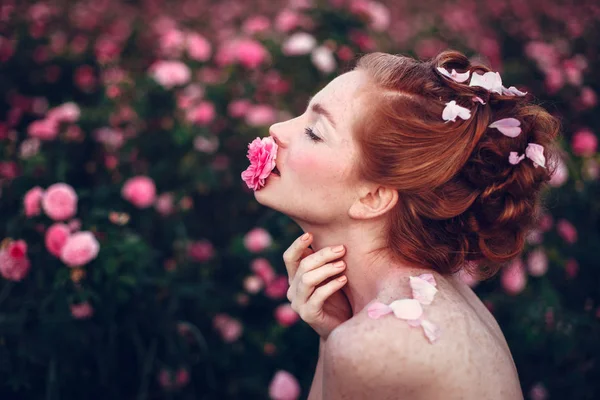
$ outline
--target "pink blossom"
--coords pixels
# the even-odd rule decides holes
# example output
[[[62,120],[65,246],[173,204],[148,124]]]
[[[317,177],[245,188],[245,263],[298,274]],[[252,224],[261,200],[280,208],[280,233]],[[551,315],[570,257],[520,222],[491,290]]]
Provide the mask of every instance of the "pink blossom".
[[[31,217],[40,215],[41,211],[41,201],[44,192],[42,188],[38,186],[35,186],[26,193],[23,200],[24,204],[24,212],[27,217]]]
[[[106,36],[100,36],[96,41],[94,49],[97,61],[104,64],[117,60],[120,54],[121,50],[119,45],[113,38]]]
[[[578,273],[579,269],[579,265],[577,261],[575,259],[571,258],[570,260],[569,258],[565,264],[565,270],[567,278],[572,279],[576,277]]]
[[[260,15],[258,16],[253,16],[248,18],[243,24],[242,29],[246,34],[251,35],[258,33],[262,33],[268,30],[271,24],[269,18],[264,16]]]
[[[215,254],[215,250],[213,244],[209,241],[204,239],[195,242],[191,242],[188,246],[188,253],[189,257],[195,261],[200,262],[204,262],[208,261],[213,258]]]
[[[264,104],[257,105],[249,106],[245,116],[245,121],[248,125],[253,126],[265,126],[273,124],[277,118],[275,109],[272,106]]]
[[[100,248],[100,246],[97,240],[91,232],[87,231],[75,232],[70,236],[68,238],[62,249],[60,257],[65,264],[70,267],[79,267],[84,265],[96,258]]]
[[[11,58],[14,53],[14,49],[15,47],[16,41],[0,36],[0,63],[3,63],[7,61]]]
[[[333,53],[328,47],[323,45],[316,48],[311,52],[311,60],[313,64],[317,69],[323,73],[328,74],[333,72],[337,67],[337,63],[334,57]]]
[[[97,83],[97,79],[94,70],[91,66],[87,65],[83,65],[76,68],[74,75],[74,82],[77,87],[82,91],[88,93],[93,91]]]
[[[23,280],[28,273],[30,268],[30,261],[27,255],[27,245],[25,241],[20,240],[10,242],[5,248],[0,249],[0,273],[6,280],[19,281]]]
[[[236,46],[237,50],[237,58],[241,65],[247,68],[252,69],[257,68],[261,64],[269,58],[269,54],[263,45],[256,41],[252,39],[245,39],[239,41]]]
[[[268,248],[272,243],[272,237],[265,229],[261,228],[255,228],[250,231],[244,236],[244,245],[249,252],[257,253],[262,251]]]
[[[548,397],[548,392],[544,385],[543,384],[538,382],[531,387],[529,394],[531,400],[546,400]]]
[[[58,122],[63,122],[74,123],[79,119],[80,115],[80,109],[78,105],[72,102],[67,102],[57,107],[53,108],[49,111],[47,115],[47,119],[54,120]]]
[[[275,318],[279,324],[285,327],[289,327],[295,323],[300,319],[299,315],[294,311],[289,303],[279,305],[274,312]]]
[[[556,228],[559,235],[566,243],[572,244],[576,242],[578,238],[577,230],[570,222],[565,219],[559,219],[556,224]]]
[[[183,63],[179,61],[168,61],[162,60],[156,62],[150,67],[149,72],[152,78],[156,80],[160,85],[167,89],[187,84],[191,78],[191,70]]]
[[[168,216],[174,212],[174,197],[172,193],[163,193],[157,197],[155,205],[156,210],[163,216]]]
[[[72,317],[76,319],[87,319],[93,316],[94,310],[89,302],[86,301],[81,303],[75,304],[71,304],[70,309]]]
[[[136,176],[127,180],[124,185],[121,192],[123,198],[139,208],[147,208],[154,204],[156,197],[156,187],[152,179],[146,176]]]
[[[276,16],[275,23],[275,28],[280,32],[288,32],[294,29],[300,25],[302,20],[300,15],[294,11],[289,9],[284,9]]]
[[[251,107],[252,105],[250,101],[246,99],[239,99],[231,102],[228,106],[228,113],[230,117],[235,118],[239,118],[244,116]]]
[[[59,127],[57,121],[53,119],[43,119],[34,121],[29,125],[27,131],[29,136],[43,140],[47,141],[54,140],[57,136],[59,132]]]
[[[165,31],[159,36],[158,44],[159,48],[159,52],[161,56],[168,57],[178,57],[180,56],[185,45],[186,38],[184,33],[178,29],[173,28]]]
[[[582,88],[581,93],[579,99],[581,106],[585,109],[594,108],[597,104],[597,96],[593,89],[587,86]]]
[[[225,342],[230,343],[238,339],[241,335],[243,331],[243,326],[238,320],[233,318],[228,315],[220,313],[216,315],[213,319],[213,326],[220,334],[222,338]]]
[[[270,282],[274,280],[276,275],[273,268],[268,260],[264,258],[257,258],[252,261],[250,267],[252,271],[262,279],[265,284],[269,284]]]
[[[278,370],[269,385],[269,396],[271,400],[296,400],[300,395],[301,390],[298,381],[293,375],[286,371],[282,370]]]
[[[9,180],[15,179],[20,173],[20,171],[16,162],[8,161],[0,161],[0,176]]]
[[[258,190],[265,185],[265,180],[276,166],[277,151],[278,147],[272,137],[266,137],[264,138],[257,138],[248,145],[247,159],[251,162],[249,166],[241,175],[243,181],[245,182],[249,189]],[[267,236],[263,235],[258,237],[264,238]],[[252,239],[253,243],[257,243],[255,239]]]
[[[527,283],[527,277],[525,273],[525,269],[523,263],[520,259],[516,259],[507,266],[502,269],[501,276],[501,284],[503,288],[507,293],[511,295],[515,295],[521,292],[525,287]]]
[[[547,272],[548,268],[548,260],[547,256],[545,252],[542,248],[537,248],[529,253],[527,260],[527,264],[530,275],[538,277],[543,275]]]
[[[219,141],[217,137],[213,135],[213,136],[207,138],[203,136],[197,136],[194,140],[193,144],[195,149],[201,152],[211,154],[217,150],[219,146]]]
[[[554,220],[551,214],[545,213],[543,214],[542,214],[539,220],[539,227],[543,232],[547,232],[548,231],[552,228],[554,221]]]
[[[598,141],[597,136],[589,129],[585,128],[576,132],[573,136],[571,142],[571,146],[575,155],[585,157],[590,157],[594,155],[597,151]]]
[[[308,33],[302,32],[298,32],[293,34],[283,42],[282,47],[282,53],[287,56],[296,56],[309,54],[316,46],[317,42],[314,36]]]
[[[282,275],[274,278],[273,280],[268,283],[266,287],[264,292],[266,296],[274,300],[282,299],[286,297],[289,286],[288,278]]]
[[[243,286],[244,288],[248,293],[255,294],[257,293],[263,288],[264,284],[263,280],[258,276],[256,275],[251,275],[244,278],[243,282]]]
[[[47,250],[53,255],[59,258],[61,256],[62,250],[67,241],[68,237],[70,236],[71,232],[69,228],[66,224],[60,223],[55,223],[47,229],[45,236],[45,245]]]
[[[197,33],[191,33],[187,35],[187,51],[189,58],[197,61],[204,62],[209,60],[212,53],[212,47],[209,41],[203,36]]]
[[[216,114],[214,104],[208,101],[201,101],[198,105],[189,109],[186,114],[186,118],[189,122],[201,125],[209,124],[214,118]]]
[[[557,163],[556,168],[549,182],[550,185],[554,187],[559,187],[563,185],[567,181],[569,176],[568,169],[565,163],[562,158],[563,157],[559,157],[554,161]]]
[[[553,94],[559,91],[564,85],[564,77],[563,73],[559,68],[551,67],[546,70],[545,86],[550,94]]]
[[[41,200],[42,207],[47,216],[56,221],[62,221],[70,218],[76,215],[78,198],[76,193],[70,185],[63,183],[56,183],[47,188]]]

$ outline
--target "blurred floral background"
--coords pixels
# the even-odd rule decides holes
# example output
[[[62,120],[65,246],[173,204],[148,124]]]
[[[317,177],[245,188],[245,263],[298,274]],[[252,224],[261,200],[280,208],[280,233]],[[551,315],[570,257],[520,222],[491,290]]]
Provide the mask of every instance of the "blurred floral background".
[[[246,145],[257,136],[267,136],[270,124],[302,114],[309,98],[366,52],[382,51],[426,59],[450,47],[501,72],[504,83],[534,94],[536,101],[562,120],[564,157],[546,195],[546,212],[538,228],[530,232],[523,257],[507,266],[494,278],[481,283],[464,276],[498,320],[512,349],[526,399],[596,399],[600,397],[600,274],[595,257],[599,239],[599,76],[600,5],[597,1],[447,0],[432,1],[304,0],[277,1],[141,0],[46,1],[2,0],[0,10],[0,399],[298,399],[307,397],[318,355],[318,336],[300,320],[287,301],[287,277],[281,254],[301,232],[291,219],[260,206],[239,176],[247,166]]]

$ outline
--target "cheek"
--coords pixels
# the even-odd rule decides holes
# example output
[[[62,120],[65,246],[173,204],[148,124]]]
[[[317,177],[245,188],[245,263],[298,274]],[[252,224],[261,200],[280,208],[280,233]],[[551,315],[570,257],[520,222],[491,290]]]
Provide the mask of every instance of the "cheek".
[[[305,152],[296,154],[288,160],[288,167],[293,170],[299,179],[300,179],[308,185],[326,185],[330,187],[336,186],[344,180],[344,167],[341,160],[332,154],[322,154],[313,150],[312,152]]]

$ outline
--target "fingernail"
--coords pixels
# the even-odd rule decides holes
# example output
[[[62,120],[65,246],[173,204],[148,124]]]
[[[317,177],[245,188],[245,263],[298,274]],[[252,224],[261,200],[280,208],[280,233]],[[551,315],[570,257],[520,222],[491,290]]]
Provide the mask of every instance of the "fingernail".
[[[308,240],[310,235],[309,233],[304,233],[306,234],[302,235],[301,239],[302,241],[306,241]]]
[[[333,248],[332,247],[332,251],[336,252],[337,253],[342,252],[344,250],[344,246],[342,245],[338,245],[340,246],[337,246]]]
[[[332,265],[335,267],[339,268],[344,266],[344,261],[339,261],[337,262],[336,262]]]
[[[342,282],[346,280],[347,279],[346,276],[342,276],[336,279],[341,282]]]

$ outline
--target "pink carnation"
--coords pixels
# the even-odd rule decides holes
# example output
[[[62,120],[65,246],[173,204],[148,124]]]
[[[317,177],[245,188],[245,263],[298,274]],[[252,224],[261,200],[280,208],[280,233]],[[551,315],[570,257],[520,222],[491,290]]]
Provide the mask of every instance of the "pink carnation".
[[[249,144],[248,148],[247,157],[250,161],[250,165],[246,170],[242,172],[241,177],[250,189],[257,190],[264,186],[266,179],[275,167],[278,147],[272,137],[266,137],[264,138],[257,138]]]
[[[60,257],[65,264],[70,267],[79,267],[84,265],[96,258],[100,248],[98,241],[90,231],[80,231],[72,234],[67,240],[62,249]]]
[[[207,124],[211,122],[214,118],[216,114],[214,105],[208,101],[201,101],[197,106],[191,107],[188,110],[186,114],[186,118],[189,122],[201,125]]]
[[[57,136],[59,132],[59,129],[57,121],[53,119],[44,119],[42,120],[37,120],[31,123],[28,127],[28,135],[39,139],[47,141],[54,140]]]
[[[596,153],[598,144],[598,140],[595,134],[591,130],[587,129],[581,129],[573,135],[571,143],[572,148],[575,155],[579,156],[588,157],[592,156]]]
[[[76,214],[78,198],[76,193],[70,185],[63,183],[56,183],[47,188],[41,200],[42,207],[47,216],[56,221],[62,221],[71,218]]]
[[[252,39],[245,39],[238,42],[236,47],[237,53],[237,58],[240,64],[247,68],[252,69],[256,68],[268,58],[269,54],[263,45],[257,41]]]
[[[525,273],[525,269],[523,263],[519,258],[510,264],[502,270],[501,277],[501,284],[503,288],[507,293],[511,295],[515,295],[521,292],[525,287],[527,283],[527,277]]]
[[[289,289],[289,285],[288,278],[282,275],[274,278],[273,280],[268,283],[266,287],[264,292],[266,296],[274,300],[282,299],[286,297],[287,291]]]
[[[65,224],[61,223],[55,223],[47,229],[45,236],[45,245],[48,251],[53,255],[57,257],[60,257],[62,250],[68,239],[71,233],[70,227]]]
[[[121,192],[123,198],[139,208],[146,208],[152,205],[156,198],[156,188],[153,180],[145,176],[136,176],[126,181]]]
[[[42,188],[38,186],[31,188],[25,195],[23,201],[24,205],[25,216],[30,217],[40,215],[41,211],[41,201],[44,192]]]
[[[243,326],[238,320],[231,317],[225,314],[216,314],[213,320],[213,327],[218,331],[225,342],[230,343],[238,339],[241,335],[243,331]]]
[[[272,237],[265,229],[261,228],[254,228],[245,235],[244,240],[244,245],[250,252],[257,253],[262,251],[269,247],[272,243]]]
[[[203,36],[199,34],[195,33],[190,33],[187,37],[187,52],[189,57],[194,60],[203,62],[208,60],[210,58],[212,51],[212,47],[209,41]]]
[[[276,122],[277,117],[276,110],[272,106],[260,104],[251,106],[246,110],[245,117],[245,121],[248,125],[257,127],[270,125]]]
[[[27,244],[22,240],[19,240],[12,242],[6,247],[0,250],[0,273],[5,279],[15,281],[20,281],[28,274],[30,267],[30,261],[27,256]]]
[[[578,238],[577,231],[573,224],[568,221],[564,219],[560,219],[556,224],[556,228],[559,235],[566,243],[572,244],[576,242]]]
[[[211,242],[207,240],[201,240],[194,242],[190,243],[188,247],[188,253],[189,257],[195,261],[202,262],[208,261],[214,257],[215,250]]]
[[[79,119],[80,115],[80,109],[78,105],[72,102],[68,102],[61,105],[50,110],[47,115],[47,119],[53,120],[59,122],[65,122],[74,123]]]
[[[265,284],[269,284],[275,277],[275,273],[272,266],[267,259],[263,258],[257,258],[251,262],[251,269],[254,273],[260,277]]]
[[[191,80],[191,70],[183,63],[179,61],[161,61],[156,62],[151,66],[149,71],[151,76],[162,86],[167,89],[186,84]]]
[[[288,372],[283,370],[278,370],[269,385],[269,397],[273,400],[296,400],[300,395],[300,386],[296,378]]]

